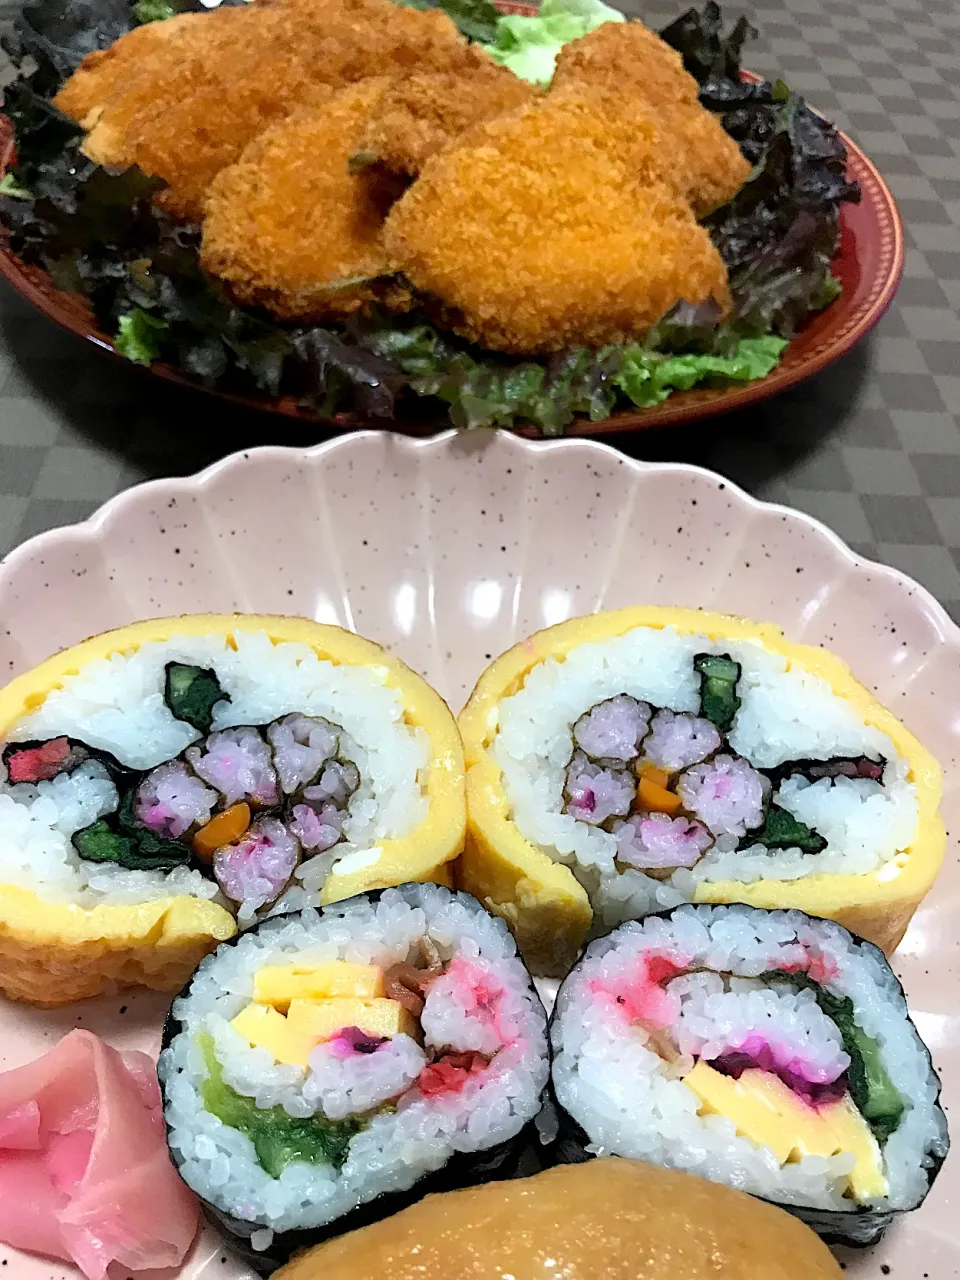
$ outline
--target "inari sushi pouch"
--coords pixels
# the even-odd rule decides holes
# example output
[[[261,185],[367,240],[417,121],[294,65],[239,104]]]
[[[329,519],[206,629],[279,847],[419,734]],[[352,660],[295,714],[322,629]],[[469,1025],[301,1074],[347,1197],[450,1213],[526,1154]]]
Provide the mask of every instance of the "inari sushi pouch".
[[[773,625],[693,610],[641,606],[564,622],[515,646],[486,669],[460,718],[467,768],[468,836],[459,882],[510,923],[534,972],[563,975],[587,935],[687,902],[743,902],[767,908],[794,907],[835,920],[891,953],[942,863],[946,837],[938,809],[942,787],[940,766],[911,733],[858,682],[841,660],[823,649],[792,644]]]
[[[447,865],[461,850],[465,823],[462,753],[456,726],[443,700],[419,677],[375,644],[338,628],[287,617],[201,615],[143,622],[93,638],[48,660],[0,690],[0,990],[9,997],[52,1007],[96,994],[119,982],[175,991],[212,947],[269,914],[319,905],[393,883],[431,879],[449,883]]]

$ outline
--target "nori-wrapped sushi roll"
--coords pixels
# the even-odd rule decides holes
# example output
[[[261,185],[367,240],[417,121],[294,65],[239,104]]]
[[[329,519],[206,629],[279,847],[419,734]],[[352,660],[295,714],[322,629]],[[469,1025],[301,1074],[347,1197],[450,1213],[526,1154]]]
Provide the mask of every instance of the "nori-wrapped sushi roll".
[[[424,1193],[512,1174],[547,1084],[549,1067],[545,1012],[507,926],[469,896],[432,884],[407,884],[326,907],[267,920],[206,958],[171,1009],[159,1064],[170,1152],[182,1176],[252,1266],[267,1274],[298,1249],[377,1219]]]
[[[836,924],[794,912],[734,906],[687,906],[625,925],[591,944],[560,988],[551,1021],[552,1085],[561,1126],[555,1153],[565,1162],[614,1153],[690,1172],[745,1190],[789,1209],[830,1242],[869,1246],[879,1240],[895,1214],[920,1206],[950,1146],[938,1077],[908,1012],[902,988],[879,949]]]

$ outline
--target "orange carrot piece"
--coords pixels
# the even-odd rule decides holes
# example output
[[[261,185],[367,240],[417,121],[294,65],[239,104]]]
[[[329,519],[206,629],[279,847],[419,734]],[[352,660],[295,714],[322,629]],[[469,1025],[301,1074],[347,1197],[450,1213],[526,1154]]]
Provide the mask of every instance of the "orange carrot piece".
[[[203,861],[210,862],[217,849],[239,840],[250,826],[251,820],[251,811],[248,804],[242,802],[232,806],[214,818],[197,832],[192,841],[193,850],[197,857]]]
[[[668,789],[669,778],[670,776],[668,772],[656,767],[647,761],[641,763],[638,767],[637,771],[640,777],[644,777],[648,779],[655,785],[663,789]]]
[[[649,812],[659,812],[671,815],[676,814],[682,806],[682,802],[679,796],[660,785],[651,778],[649,774],[645,774],[639,779],[637,792],[639,807],[643,810]]]

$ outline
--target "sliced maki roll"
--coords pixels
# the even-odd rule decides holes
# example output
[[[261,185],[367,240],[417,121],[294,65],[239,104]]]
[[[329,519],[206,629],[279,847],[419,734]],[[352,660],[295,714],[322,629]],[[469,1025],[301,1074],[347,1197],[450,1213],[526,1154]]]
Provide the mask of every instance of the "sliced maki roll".
[[[347,631],[300,618],[253,615],[196,615],[138,623],[98,636],[59,654],[0,689],[0,955],[0,991],[8,997],[45,1005],[64,1005],[122,984],[177,991],[212,947],[269,914],[317,906],[388,885],[431,879],[450,884],[449,864],[462,848],[465,824],[462,750],[452,713],[428,684],[377,645]]]
[[[206,958],[172,1008],[159,1065],[171,1156],[187,1184],[199,1195],[216,1221],[256,1268],[266,1273],[299,1248],[383,1216],[408,1197],[512,1173],[528,1125],[539,1112],[549,1070],[545,1012],[507,927],[468,895],[429,884],[409,884],[303,913],[269,919]]]
[[[767,908],[796,908],[837,921],[892,953],[942,863],[946,837],[938,809],[942,788],[940,767],[913,735],[859,683],[839,658],[821,649],[791,643],[776,626],[699,610],[639,606],[562,622],[519,643],[487,667],[460,718],[467,768],[468,838],[458,870],[461,885],[509,921],[534,972],[562,978],[587,937],[685,902],[743,902]]]
[[[685,906],[623,926],[591,944],[560,988],[550,1027],[553,1054],[552,1085],[561,1121],[558,1156],[566,1162],[600,1154],[626,1156],[705,1176],[787,1207],[830,1241],[866,1246],[879,1240],[894,1215],[920,1206],[948,1151],[947,1125],[930,1056],[909,1016],[902,989],[880,950],[831,922],[788,911],[732,906]]]

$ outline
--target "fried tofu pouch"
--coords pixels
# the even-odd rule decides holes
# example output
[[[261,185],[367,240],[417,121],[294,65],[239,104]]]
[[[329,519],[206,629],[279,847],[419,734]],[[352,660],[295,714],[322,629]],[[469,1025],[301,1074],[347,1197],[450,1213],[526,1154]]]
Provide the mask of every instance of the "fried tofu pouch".
[[[665,177],[662,140],[650,121],[632,120],[626,129],[617,96],[567,90],[500,117],[470,133],[463,142],[431,158],[420,177],[391,210],[383,232],[387,254],[429,301],[439,321],[479,345],[512,354],[549,354],[577,344],[595,347],[638,340],[681,299],[694,304],[713,299],[726,311],[730,301],[725,269],[708,235]]]
[[[493,1181],[467,1189],[429,1195],[399,1213],[301,1252],[275,1275],[276,1280],[362,1280],[382,1276],[394,1280],[544,1280],[551,1275],[563,1280],[843,1280],[841,1268],[818,1237],[798,1219],[774,1205],[700,1177],[618,1157],[602,1157],[511,1180]]]
[[[312,110],[304,110],[271,127],[250,144],[237,163],[222,171],[212,183],[206,209],[200,258],[206,270],[225,281],[238,302],[263,307],[278,318],[308,322],[345,316],[380,298],[388,297],[396,310],[402,306],[402,294],[382,279],[391,269],[380,238],[386,213],[403,185],[373,166],[352,171],[348,161],[359,145],[367,122],[389,81],[369,79],[341,92]]]
[[[497,731],[499,700],[516,692],[532,668],[548,658],[562,662],[571,648],[619,636],[639,626],[675,628],[679,632],[705,634],[716,640],[750,640],[824,679],[837,695],[851,702],[864,720],[886,734],[911,767],[910,778],[917,790],[919,817],[913,845],[896,860],[897,873],[891,877],[889,866],[865,875],[818,875],[792,881],[760,880],[753,883],[701,882],[697,886],[695,902],[741,902],[761,908],[797,908],[814,916],[833,919],[891,954],[899,943],[914,912],[934,881],[944,857],[946,835],[938,809],[942,791],[942,772],[936,760],[895,716],[856,680],[843,660],[823,649],[789,642],[778,627],[726,615],[689,609],[641,606],[571,620],[540,632],[514,646],[486,669],[459,718],[467,770],[468,837],[458,868],[458,884],[506,920],[517,938],[525,959],[534,972],[562,977],[575,959],[593,921],[586,893],[567,866],[554,861],[523,837],[513,822],[491,747]]]
[[[488,120],[531,102],[541,95],[536,88],[493,61],[481,47],[469,45],[460,68],[449,71],[425,71],[394,80],[371,113],[360,145],[360,157],[398,174],[416,177],[430,158],[459,140],[465,133]]]
[[[603,91],[616,84],[623,111],[648,116],[658,124],[668,145],[670,179],[700,219],[730,199],[749,177],[750,166],[737,145],[723,127],[719,118],[699,104],[697,82],[683,67],[681,56],[639,21],[603,24],[586,36],[563,47],[558,56],[556,72],[551,85],[551,92],[593,89]]]
[[[368,77],[455,64],[467,46],[452,21],[439,11],[423,12],[394,5],[387,0],[334,0],[314,6],[259,1],[246,7],[223,9],[180,25],[171,38],[140,38],[138,30],[122,38],[109,52],[113,59],[86,60],[55,99],[56,105],[90,128],[83,147],[88,156],[103,166],[123,168],[134,164],[169,184],[156,198],[157,206],[178,221],[201,222],[207,190],[218,172],[237,160],[249,141],[312,98],[318,85],[334,91]],[[138,37],[138,49],[128,54],[127,43]]]
[[[264,630],[275,643],[294,642],[310,646],[320,657],[336,663],[382,667],[388,684],[401,692],[408,723],[422,729],[430,740],[430,760],[422,781],[430,807],[422,823],[407,837],[379,841],[380,857],[352,870],[333,871],[324,888],[324,902],[335,902],[375,888],[416,880],[452,881],[449,864],[462,849],[465,825],[462,749],[453,716],[443,700],[423,679],[372,642],[338,628],[295,617],[248,615],[194,615],[142,622],[100,635],[62,652],[0,689],[0,739],[6,736],[20,717],[38,706],[71,675],[90,662],[173,637]],[[68,903],[51,903],[20,887],[0,884],[0,990],[6,997],[44,1007],[58,1007],[121,986],[141,985],[160,991],[178,991],[207,952],[236,933],[234,917],[217,903],[183,895],[136,905],[105,904],[91,909]]]

